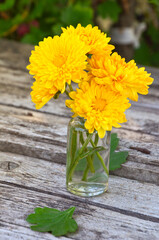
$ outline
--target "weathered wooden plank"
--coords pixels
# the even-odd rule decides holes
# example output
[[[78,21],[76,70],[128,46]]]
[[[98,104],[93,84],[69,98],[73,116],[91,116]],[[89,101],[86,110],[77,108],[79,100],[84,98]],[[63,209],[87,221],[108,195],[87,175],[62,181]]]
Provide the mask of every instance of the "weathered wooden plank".
[[[110,209],[105,208],[105,205],[100,205],[100,207],[95,204],[91,204],[83,200],[78,202],[77,199],[73,199],[60,196],[53,193],[42,192],[22,188],[5,184],[1,184],[2,196],[1,222],[5,228],[8,228],[6,223],[12,224],[12,228],[16,226],[29,227],[29,223],[26,223],[25,219],[28,214],[32,212],[35,207],[44,207],[44,206],[56,208],[63,210],[71,206],[76,206],[77,208],[75,212],[75,218],[78,222],[79,228],[78,232],[74,234],[68,235],[71,239],[90,239],[94,240],[98,239],[101,240],[106,238],[109,239],[151,239],[157,239],[159,232],[159,225],[158,218],[153,218],[153,222],[149,219],[143,219],[133,216],[126,215],[119,212],[113,211]],[[28,233],[32,235],[32,230],[27,229]],[[38,234],[39,235],[42,239],[42,234]]]
[[[0,179],[4,184],[3,209],[6,210],[3,216],[7,215],[7,222],[3,219],[1,235],[1,239],[9,234],[7,239],[26,239],[34,234],[27,228],[24,221],[21,226],[21,219],[14,221],[16,215],[20,216],[21,209],[27,208],[26,203],[36,203],[36,207],[39,202],[47,204],[53,201],[56,207],[58,201],[65,205],[66,200],[81,206],[80,210],[82,215],[81,224],[85,225],[82,235],[75,235],[72,239],[82,239],[88,236],[88,239],[105,239],[105,235],[110,239],[114,238],[121,239],[157,239],[158,235],[158,225],[151,225],[158,223],[158,187],[150,184],[142,184],[131,180],[114,177],[109,180],[114,183],[113,188],[116,191],[110,192],[100,197],[87,200],[76,197],[66,192],[64,185],[59,190],[58,185],[64,184],[65,166],[58,163],[65,163],[66,127],[70,115],[64,105],[63,100],[58,102],[51,101],[45,108],[46,114],[39,113],[29,110],[34,110],[34,106],[30,100],[30,86],[32,81],[28,74],[25,73],[25,68],[30,50],[33,46],[28,46],[27,51],[23,54],[25,45],[14,44],[9,47],[9,43],[0,40],[0,66],[0,88],[0,100],[1,104],[0,109],[1,114],[0,119],[0,147],[2,151],[9,151],[15,153],[1,153],[0,158],[2,160],[0,164]],[[159,94],[157,83],[150,88],[150,93],[147,97],[142,96],[139,103],[135,103],[132,109],[128,111],[128,122],[117,132],[121,138],[120,149],[129,149],[129,161],[123,165],[122,169],[115,172],[114,174],[134,179],[149,181],[158,184],[159,182],[159,154],[158,150],[159,120],[158,116],[159,110],[158,104]],[[89,212],[85,214],[90,217],[91,207],[97,213],[94,217],[94,221],[84,220],[83,209],[88,207]],[[47,159],[53,162],[48,162],[14,154],[16,153]],[[19,202],[22,203],[20,209],[16,209]],[[156,78],[158,81],[158,70],[155,70]],[[119,227],[117,220],[122,223]],[[27,234],[20,234],[23,230]],[[36,232],[33,239],[37,239]],[[7,198],[9,190],[10,199]],[[105,224],[109,230],[106,232]],[[7,211],[4,206],[9,206]],[[145,225],[146,220],[150,225]],[[29,111],[20,109],[22,108],[28,109]],[[38,192],[38,196],[32,197]],[[42,239],[50,239],[48,236]],[[101,218],[103,222],[99,225]],[[108,212],[103,215],[103,211]],[[88,223],[92,223],[89,228]],[[17,233],[14,229],[18,228]],[[115,201],[112,201],[114,195]],[[10,48],[6,51],[7,46]],[[22,192],[25,192],[24,197]],[[23,165],[24,162],[27,166]]]
[[[34,132],[34,128],[35,129],[39,131],[43,131],[43,134],[48,132],[48,133],[53,131],[50,130],[54,130],[56,134],[57,132],[58,134],[59,130],[56,125],[60,125],[61,126],[60,131],[63,126],[64,129],[67,125],[69,121],[69,117],[67,114],[67,118],[59,115],[60,114],[56,114],[50,115],[51,114],[42,113],[37,111],[27,110],[10,106],[2,105],[0,103],[0,113],[1,111],[0,119],[0,123],[4,123],[7,124],[8,129],[10,126],[13,130],[14,129],[12,125],[14,125],[17,129],[17,131],[21,127],[28,127],[28,131],[30,128],[30,131]],[[122,129],[121,127],[120,131],[124,130],[128,130],[131,131],[132,137],[133,139],[136,138],[135,133],[139,133],[139,136],[142,137],[140,134],[144,134],[151,135],[151,139],[146,139],[149,141],[158,142],[158,138],[157,137],[159,134],[159,119],[155,113],[149,113],[143,112],[139,114],[138,113],[134,108],[127,110],[127,119],[128,121],[126,123],[122,124]],[[142,141],[146,140],[144,135]],[[39,126],[40,124],[40,128],[39,130]],[[63,133],[66,133],[66,129],[65,132]]]
[[[28,60],[32,50],[34,49],[34,46],[28,44],[24,44],[11,40],[4,39],[0,39],[0,66],[5,66],[9,68],[18,69],[20,69],[26,71],[26,65],[28,64]],[[155,85],[158,85],[159,81],[159,70],[158,68],[146,66],[146,70],[150,73],[152,73],[152,76],[155,80]]]
[[[8,69],[3,67],[0,67],[0,73],[1,71],[0,78],[0,104],[9,105],[27,109],[31,109],[35,111],[35,107],[33,103],[31,102],[30,91],[30,86],[32,85],[32,81],[30,76],[29,75],[29,74],[19,70]],[[159,92],[157,88],[151,87],[150,90],[150,94],[145,97],[146,96],[140,96],[139,101],[138,103],[132,103],[132,105],[131,109],[137,111],[141,113],[142,112],[155,113],[155,119],[159,119],[158,117],[159,109]],[[40,112],[45,112],[49,113],[58,114],[66,117],[71,116],[71,112],[65,106],[65,96],[63,95],[62,94],[58,100],[52,100],[45,105],[46,106],[41,109],[40,108]]]
[[[36,191],[53,193],[55,195],[59,195],[65,198],[71,199],[75,201],[81,201],[88,204],[96,204],[96,206],[102,206],[109,209],[112,208],[112,211],[116,211],[121,212],[126,215],[133,215],[133,212],[137,212],[143,215],[142,218],[147,215],[146,220],[148,216],[153,217],[159,217],[159,197],[158,199],[159,191],[159,187],[153,184],[143,183],[136,181],[118,177],[110,176],[109,185],[109,192],[100,196],[86,199],[75,196],[67,192],[65,185],[65,166],[63,165],[49,162],[39,159],[27,157],[21,155],[8,153],[4,153],[0,152],[0,182],[7,184],[15,185],[20,188],[31,189]]]
[[[0,151],[8,151],[13,153],[22,154],[26,156],[32,156],[37,158],[41,158],[46,160],[58,163],[66,164],[66,148],[62,146],[54,145],[56,144],[45,143],[39,142],[24,138],[16,137],[8,135],[4,136],[0,137]],[[123,149],[122,147],[119,149],[128,150],[129,153],[128,161],[122,165],[122,168],[114,172],[114,174],[120,176],[138,180],[152,183],[159,184],[159,165],[158,156],[152,155],[146,156],[139,151],[131,150],[127,149],[124,144]],[[154,154],[155,152],[157,148],[154,148]]]
[[[66,159],[67,124],[70,119],[54,115],[50,115],[37,112],[29,111],[12,107],[0,106],[0,151],[16,153],[31,157],[42,158],[49,161],[59,162],[65,165]],[[154,183],[159,184],[159,141],[158,135],[154,133],[154,128],[152,128],[147,130],[146,120],[148,122],[152,118],[152,114],[146,115],[143,114],[143,118],[132,119],[133,115],[131,116],[129,125],[129,121],[123,129],[115,129],[121,139],[120,144],[120,150],[129,150],[129,162],[125,163],[121,169],[114,172],[114,174],[130,178]]]
[[[27,109],[29,110],[30,109],[35,110],[34,104],[31,102],[30,93],[31,80],[29,77],[29,75],[20,71],[15,70],[11,70],[5,69],[5,72],[3,68],[0,77],[0,92],[1,96],[0,99],[0,103],[6,105],[10,105]],[[142,96],[143,99],[148,99],[147,101],[149,103],[143,103],[140,99],[138,103],[133,103],[133,106],[127,112],[127,116],[135,111],[134,115],[141,121],[142,117],[143,114],[149,116],[150,113],[155,113],[148,118],[153,121],[152,122],[151,126],[154,126],[153,122],[156,121],[158,125],[159,119],[158,115],[159,111],[159,92],[157,88],[150,88],[150,92],[153,91],[153,97],[152,101],[147,98],[149,98],[149,95],[145,96]],[[65,102],[64,104],[65,98],[62,94],[58,100],[59,101],[53,100],[46,104],[45,107],[40,111],[56,114],[67,117],[71,115],[71,114],[70,110],[65,107]],[[129,123],[130,119],[128,122]]]
[[[60,239],[52,235],[48,233],[40,233],[32,231],[26,226],[22,226],[15,224],[14,225],[14,220],[12,220],[12,223],[8,223],[5,221],[1,221],[0,226],[0,239],[3,240],[41,240],[39,239],[46,240],[55,240]],[[61,237],[59,238],[63,240],[67,240],[71,238],[64,237]]]
[[[6,68],[4,72],[4,69],[0,67],[0,104],[9,105],[27,109],[31,109],[35,111],[35,104],[32,103],[30,95],[32,82],[31,78],[28,73],[23,72],[18,70],[7,69]],[[46,104],[45,107],[40,110],[42,112],[46,112],[56,114],[58,114],[62,116],[66,116],[71,115],[70,111],[65,107],[65,100],[66,98],[62,95],[61,95],[58,100],[53,100]]]
[[[1,66],[5,66],[9,68],[17,69],[21,69],[24,71],[26,71],[26,65],[28,64],[28,60],[31,53],[31,51],[34,47],[32,45],[28,44],[22,44],[18,42],[5,39],[0,39],[0,64]]]

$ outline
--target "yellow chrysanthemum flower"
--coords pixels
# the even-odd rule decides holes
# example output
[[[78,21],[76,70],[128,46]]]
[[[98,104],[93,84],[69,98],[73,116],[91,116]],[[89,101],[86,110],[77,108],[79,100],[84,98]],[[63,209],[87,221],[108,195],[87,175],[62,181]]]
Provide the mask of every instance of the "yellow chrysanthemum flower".
[[[54,97],[54,95],[59,91],[54,87],[53,87],[50,89],[43,87],[44,86],[40,84],[36,81],[33,83],[32,90],[31,94],[32,100],[35,104],[36,109],[39,109],[43,107],[50,99]]]
[[[66,37],[67,33],[69,35],[78,35],[83,42],[88,46],[90,47],[89,54],[94,54],[99,55],[104,54],[104,55],[108,54],[109,55],[114,48],[114,46],[109,44],[108,44],[111,38],[107,37],[106,34],[105,34],[99,30],[97,26],[94,27],[90,24],[85,27],[82,27],[79,23],[75,29],[73,26],[70,26],[65,29],[66,28],[62,28],[63,33]]]
[[[107,90],[104,86],[100,86],[94,82],[88,83],[89,82],[84,82],[80,84],[79,89],[70,93],[71,100],[66,100],[66,106],[72,109],[72,112],[74,112],[74,116],[78,116],[82,117],[86,119],[85,126],[87,130],[88,128],[89,133],[93,133],[96,129],[100,138],[104,137],[106,131],[111,131],[112,127],[120,127],[119,123],[126,122],[126,118],[124,112],[128,108],[131,106],[128,100],[123,96],[118,93],[116,93],[111,90]]]
[[[70,84],[71,80],[75,82],[80,82],[80,79],[87,73],[85,72],[87,61],[86,63],[87,57],[86,55],[90,48],[84,44],[77,36],[67,35],[69,36],[62,37],[55,36],[54,38],[49,37],[40,42],[38,47],[36,46],[30,57],[30,65],[26,66],[30,70],[30,74],[34,75],[34,77],[40,86],[47,90],[48,88],[48,92],[54,91],[55,88],[62,93],[65,91],[65,87],[66,83]],[[34,92],[35,87],[33,87]],[[41,91],[39,94],[43,93]],[[37,92],[37,87],[36,90]]]
[[[94,79],[97,84],[103,85],[107,85],[107,87],[111,87],[112,90],[115,91],[119,92],[134,101],[138,101],[138,93],[146,95],[147,93],[148,95],[148,85],[152,84],[153,80],[150,76],[145,70],[145,68],[139,68],[135,65],[137,64],[132,59],[130,62],[126,63],[124,58],[121,58],[117,53],[113,53],[112,55],[106,58],[100,56],[100,57],[96,56],[92,56],[92,58],[88,60],[91,79]]]

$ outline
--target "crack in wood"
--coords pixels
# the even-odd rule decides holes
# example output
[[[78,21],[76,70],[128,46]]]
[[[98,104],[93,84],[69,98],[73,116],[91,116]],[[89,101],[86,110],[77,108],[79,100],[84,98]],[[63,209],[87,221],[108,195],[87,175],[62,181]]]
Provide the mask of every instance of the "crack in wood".
[[[60,146],[66,148],[66,144],[67,143],[56,140],[53,139],[54,136],[60,136],[60,135],[53,133],[52,134],[52,139],[45,137],[38,138],[40,137],[36,136],[31,136],[31,137],[27,135],[20,132],[17,132],[13,130],[13,131],[6,129],[1,129],[1,133],[7,133],[7,134],[16,136],[21,138],[24,139],[32,140],[38,142],[51,144],[56,146]],[[14,147],[14,142],[13,145]]]
[[[49,112],[40,110],[38,111],[35,109],[30,108],[25,106],[16,106],[12,104],[8,104],[0,102],[0,105],[10,107],[12,107],[24,110],[29,110],[30,111],[42,113],[55,116],[60,117],[64,118],[63,117],[70,119],[71,117],[71,115],[67,114],[68,115],[53,113]]]
[[[150,154],[151,152],[151,151],[145,148],[137,147],[130,146],[130,149],[136,150],[146,154]]]
[[[145,134],[153,136],[155,136],[155,137],[159,135],[159,132],[158,134],[150,132],[150,131],[136,130],[125,127],[122,127],[123,130],[127,130],[131,132],[133,132]]]
[[[35,192],[38,192],[44,194],[60,197],[70,200],[91,205],[92,206],[98,207],[104,209],[115,212],[125,215],[140,219],[147,221],[158,223],[159,223],[159,217],[156,217],[140,213],[134,211],[128,210],[123,209],[108,205],[107,205],[100,203],[92,202],[91,200],[87,199],[79,198],[75,196],[69,196],[65,194],[61,194],[55,193],[48,191],[43,190],[32,187],[29,187],[18,184],[6,182],[4,181],[0,181],[1,184],[4,184],[19,188],[24,189]]]

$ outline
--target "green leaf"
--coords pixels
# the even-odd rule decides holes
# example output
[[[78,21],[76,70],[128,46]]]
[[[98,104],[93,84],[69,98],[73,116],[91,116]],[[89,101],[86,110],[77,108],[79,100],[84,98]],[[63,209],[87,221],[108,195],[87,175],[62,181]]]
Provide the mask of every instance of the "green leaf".
[[[154,26],[153,24],[149,24],[149,26],[147,30],[147,33],[152,40],[153,42],[154,43],[158,45],[159,39],[159,29]]]
[[[45,38],[47,34],[40,29],[41,28],[37,28],[33,26],[32,26],[29,33],[24,36],[21,40],[21,42],[25,43],[29,43],[34,45],[38,44],[39,41],[43,40],[44,36]]]
[[[97,10],[99,15],[104,18],[109,17],[115,22],[118,20],[119,15],[121,11],[121,9],[118,3],[116,2],[118,1],[112,0],[106,0],[108,1],[103,1],[102,3],[98,5],[98,9]]]
[[[127,151],[115,152],[116,147],[117,148],[119,140],[116,133],[112,133],[111,136],[111,142],[110,157],[110,163],[109,167],[110,171],[116,170],[116,169],[120,168],[122,163],[125,163],[127,159],[126,158],[128,157],[128,153]]]
[[[8,20],[0,19],[0,37],[4,35],[3,34],[9,30],[12,26],[12,24],[10,20]]]
[[[44,232],[50,232],[55,236],[61,236],[65,235],[70,232],[74,232],[76,231],[78,227],[76,221],[72,218],[73,212],[74,214],[75,207],[72,207],[64,211],[60,211],[56,209],[44,207],[45,208],[36,208],[34,209],[35,213],[29,215],[26,220],[27,221],[32,224],[36,224],[31,226],[31,229],[35,231]]]
[[[75,26],[79,23],[81,23],[82,26],[85,26],[91,23],[92,23],[93,16],[93,12],[92,8],[87,6],[83,6],[82,4],[78,4],[74,5],[70,5],[66,8],[63,11],[61,15],[61,20],[66,26],[71,24],[71,25]]]
[[[83,171],[86,167],[87,163],[87,159],[85,158],[81,158],[83,159],[80,159],[77,166],[76,167],[76,171]],[[101,168],[101,166],[102,166],[100,161],[99,160],[99,159],[96,154],[94,154],[93,159],[93,165],[95,170],[97,170]]]
[[[83,171],[86,167],[87,163],[87,159],[85,158],[81,159],[80,159],[77,166],[76,166],[75,170],[78,171]]]
[[[157,6],[159,6],[159,1],[157,0],[148,0],[148,2]]]
[[[0,3],[0,11],[5,11],[12,8],[15,2],[15,0],[5,0],[4,3]]]
[[[61,23],[59,23],[55,24],[52,28],[53,34],[56,35],[60,35],[62,31],[61,29],[62,25]]]
[[[119,138],[118,138],[116,133],[112,133],[111,135],[110,152],[110,163],[109,167],[110,171],[116,170],[116,169],[120,168],[122,163],[126,162],[128,154],[128,152],[126,151],[119,152],[115,152],[116,148],[117,149],[119,141]],[[86,157],[80,159],[78,164],[76,168],[76,171],[82,171],[86,168],[87,162]],[[101,164],[97,155],[95,154],[94,153],[93,166],[94,164],[94,169],[97,170],[101,168]],[[88,151],[90,151],[90,148],[92,147],[87,147]],[[97,151],[93,152],[96,153]],[[95,177],[96,179],[96,176]]]
[[[117,138],[117,133],[112,133],[111,136],[111,145],[110,152],[114,152],[115,151],[117,147],[119,142],[119,138]]]
[[[135,52],[134,58],[137,63],[140,64],[147,65],[151,65],[151,58],[152,58],[151,54],[151,50],[148,45],[143,39],[140,44],[140,48],[136,49]]]

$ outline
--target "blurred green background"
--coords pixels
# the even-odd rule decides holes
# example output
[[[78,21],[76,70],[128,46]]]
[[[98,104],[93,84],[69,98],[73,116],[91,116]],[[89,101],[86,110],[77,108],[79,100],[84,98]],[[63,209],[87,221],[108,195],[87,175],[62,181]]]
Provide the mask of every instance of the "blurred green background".
[[[119,53],[128,60],[135,58],[136,62],[140,64],[159,67],[159,0],[75,0],[16,0],[0,0],[0,37],[3,38],[13,39],[25,43],[36,44],[45,37],[49,36],[53,36],[61,33],[61,26],[64,27],[71,25],[75,26],[79,23],[86,27],[87,24],[98,25],[102,31],[106,32],[110,37],[114,29],[119,29],[122,31],[126,28],[131,28],[136,35],[137,43],[130,42],[126,43],[114,42],[112,37],[112,43],[116,45],[116,48]]]

